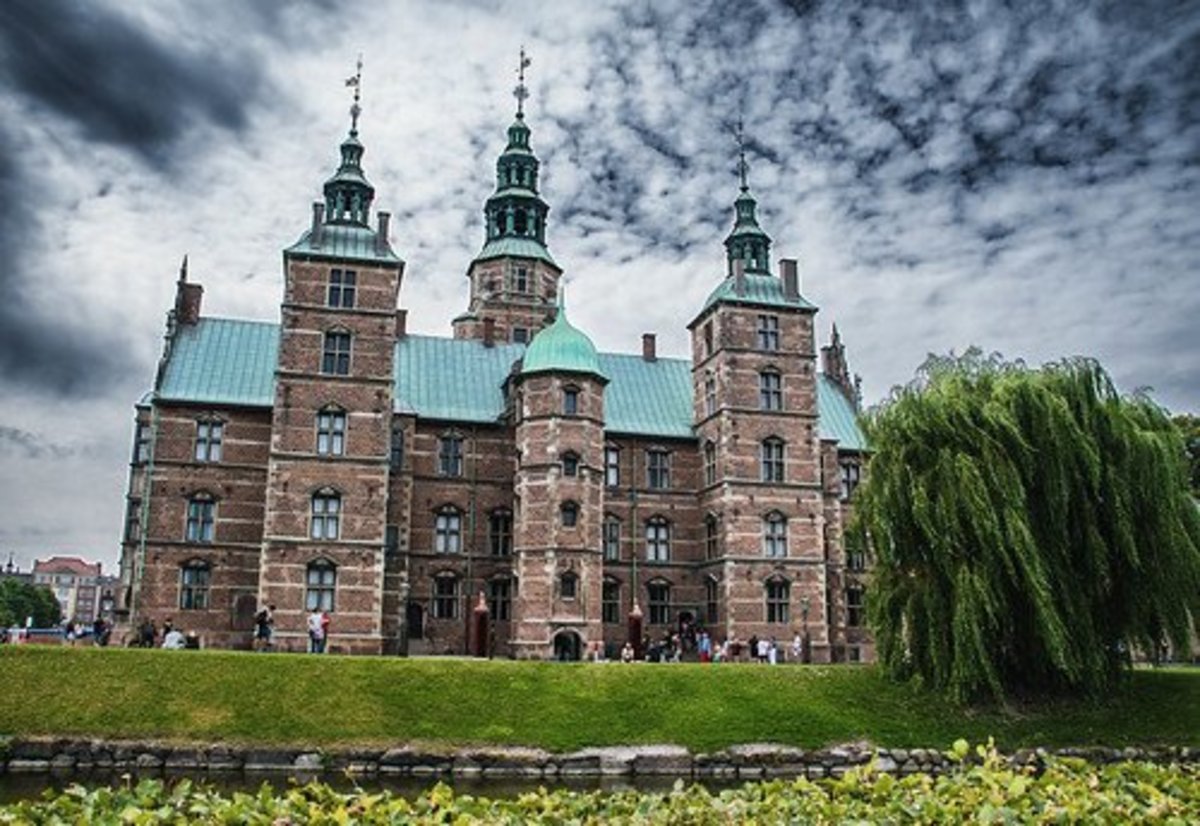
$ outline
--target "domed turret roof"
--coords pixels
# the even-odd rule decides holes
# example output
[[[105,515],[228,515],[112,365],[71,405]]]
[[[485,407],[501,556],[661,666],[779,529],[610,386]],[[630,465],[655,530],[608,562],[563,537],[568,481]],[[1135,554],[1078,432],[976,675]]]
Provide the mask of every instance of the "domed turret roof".
[[[525,351],[521,371],[522,376],[538,373],[559,372],[590,374],[607,381],[606,375],[601,371],[596,349],[589,337],[568,322],[560,292],[560,300],[557,316],[553,324],[537,333]]]

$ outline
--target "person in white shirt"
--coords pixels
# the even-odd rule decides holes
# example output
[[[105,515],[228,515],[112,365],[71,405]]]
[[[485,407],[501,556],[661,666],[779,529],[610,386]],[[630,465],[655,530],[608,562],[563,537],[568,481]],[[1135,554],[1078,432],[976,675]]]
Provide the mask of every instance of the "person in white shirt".
[[[310,639],[309,653],[323,653],[325,645],[325,628],[323,615],[320,610],[314,608],[310,613],[307,619],[307,626]]]
[[[173,628],[165,635],[161,648],[166,649],[184,649],[186,646],[186,639],[183,633],[177,629]]]

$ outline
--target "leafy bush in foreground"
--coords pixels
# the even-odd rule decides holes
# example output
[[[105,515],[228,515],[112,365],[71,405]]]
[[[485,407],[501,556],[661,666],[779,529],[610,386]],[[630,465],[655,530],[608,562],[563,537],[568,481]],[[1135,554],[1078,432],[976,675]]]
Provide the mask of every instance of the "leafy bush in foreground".
[[[94,823],[99,824],[285,824],[404,823],[661,823],[722,824],[752,822],[927,822],[1119,822],[1194,823],[1200,821],[1200,767],[1128,762],[1098,767],[1076,759],[1050,758],[1041,769],[1008,767],[994,751],[980,747],[981,762],[937,779],[920,774],[898,779],[867,767],[849,772],[842,779],[819,781],[798,780],[755,783],[717,793],[679,783],[667,794],[545,791],[497,800],[455,794],[449,786],[439,784],[412,801],[389,794],[341,793],[319,783],[276,792],[266,783],[257,794],[235,793],[227,797],[208,787],[183,781],[171,789],[152,779],[119,789],[74,787],[44,800],[0,807],[0,824]],[[968,749],[960,742],[955,753],[962,758]]]

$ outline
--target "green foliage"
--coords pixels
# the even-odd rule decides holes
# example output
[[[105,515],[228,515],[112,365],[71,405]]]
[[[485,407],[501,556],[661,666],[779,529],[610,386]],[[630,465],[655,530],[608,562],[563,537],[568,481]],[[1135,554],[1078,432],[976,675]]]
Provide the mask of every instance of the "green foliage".
[[[1188,457],[1190,486],[1193,496],[1200,498],[1200,416],[1185,414],[1173,416],[1173,421],[1182,433]]]
[[[399,823],[553,823],[722,824],[752,822],[876,823],[1155,822],[1183,824],[1200,820],[1200,767],[1128,762],[1097,767],[1080,760],[1050,758],[1042,771],[1008,766],[992,749],[979,747],[977,760],[944,777],[913,775],[899,779],[868,767],[852,770],[839,780],[783,780],[750,784],[716,793],[678,782],[670,793],[540,791],[505,800],[455,794],[451,787],[439,783],[412,801],[387,792],[339,792],[317,783],[275,791],[265,783],[258,793],[223,794],[207,785],[181,781],[172,788],[155,779],[121,787],[88,789],[78,785],[42,800],[0,806],[0,824],[63,823],[269,824],[274,823],[384,824]]]
[[[0,579],[0,627],[12,627],[25,624],[26,618],[32,616],[35,627],[43,628],[57,625],[62,619],[60,606],[53,593],[48,588],[18,581],[13,578]]]
[[[1103,370],[1093,360],[1075,359],[1032,369],[972,351],[962,358],[931,358],[914,381],[864,418],[873,452],[867,479],[858,491],[856,532],[869,538],[877,562],[868,609],[882,665],[896,678],[912,677],[961,701],[1019,696],[1101,694],[1115,687],[1132,650],[1155,651],[1161,641],[1170,640],[1178,651],[1189,651],[1200,593],[1200,513],[1189,495],[1180,434],[1161,409],[1144,397],[1120,398]]]
[[[30,645],[0,647],[0,682],[21,687],[0,704],[0,732],[16,735],[83,736],[338,747],[419,742],[436,749],[477,744],[523,745],[562,752],[589,746],[673,743],[704,753],[741,743],[769,741],[810,748],[865,739],[882,746],[913,747],[995,735],[1001,746],[1166,745],[1200,746],[1200,670],[1168,669],[1136,671],[1128,690],[1103,701],[1023,708],[1018,716],[987,708],[959,714],[941,699],[911,685],[894,683],[870,666],[647,665],[542,663],[425,658],[411,659],[213,651],[179,651]],[[62,691],[63,674],[89,689],[83,692]]]

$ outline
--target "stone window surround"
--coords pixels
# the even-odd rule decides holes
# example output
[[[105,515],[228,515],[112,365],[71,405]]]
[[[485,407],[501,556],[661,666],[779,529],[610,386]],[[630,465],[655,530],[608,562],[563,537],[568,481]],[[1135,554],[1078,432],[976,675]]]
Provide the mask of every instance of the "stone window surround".
[[[459,431],[451,430],[443,433],[439,436],[437,469],[438,475],[451,478],[461,478],[464,474],[464,437]]]
[[[778,624],[786,624],[790,622],[790,582],[785,577],[775,574],[764,581],[764,618],[767,623]]]
[[[782,374],[777,368],[768,366],[759,371],[759,409],[763,411],[777,412],[783,410],[783,385]]]
[[[312,560],[306,565],[305,578],[305,611],[318,610],[332,612],[335,605],[337,574],[337,565],[326,557],[319,557]]]
[[[666,517],[660,514],[656,514],[647,518],[645,522],[645,535],[646,545],[645,556],[646,562],[669,562],[671,556],[670,549],[672,528],[671,523]]]
[[[327,306],[331,308],[338,308],[353,309],[356,304],[356,271],[338,268],[331,268],[329,276],[327,294]]]
[[[788,554],[788,518],[778,510],[773,510],[763,516],[762,521],[762,540],[764,556],[772,558],[785,558]]]
[[[671,605],[671,596],[673,588],[670,582],[664,579],[658,578],[646,582],[647,602],[647,622],[651,625],[662,625],[671,623],[670,609]]]
[[[309,538],[314,540],[327,541],[332,541],[340,538],[340,521],[342,498],[341,493],[333,487],[324,486],[314,492],[311,497]]]
[[[322,354],[319,372],[323,375],[334,375],[347,376],[351,372],[353,348],[353,332],[344,327],[336,326],[324,330],[322,334]]]
[[[602,546],[604,559],[610,561],[619,561],[622,523],[620,517],[610,513],[605,513],[602,525]]]
[[[760,481],[769,482],[784,482],[786,473],[786,443],[782,438],[773,435],[765,438],[760,442]]]
[[[451,503],[446,503],[435,509],[434,514],[434,552],[440,554],[458,554],[462,552],[462,509]]]
[[[210,606],[209,598],[210,594],[212,566],[208,561],[196,558],[192,558],[180,565],[179,584],[179,610],[207,610]]]
[[[222,460],[225,420],[217,415],[208,414],[197,418],[193,456],[196,462],[209,463],[218,463]]]
[[[612,576],[606,576],[602,582],[602,623],[607,624],[619,624],[621,620],[620,613],[622,583]]]
[[[458,574],[451,571],[443,571],[433,574],[431,585],[431,603],[430,618],[435,619],[456,619],[459,614],[459,586],[460,580]]]
[[[580,507],[578,503],[573,500],[566,500],[560,506],[560,522],[563,528],[574,528],[578,526],[580,511]]]
[[[621,449],[616,445],[609,443],[604,446],[605,480],[605,485],[611,488],[620,486],[620,463]]]
[[[211,544],[215,537],[217,498],[206,490],[198,490],[188,495],[187,500],[185,527],[185,541],[194,544]]]
[[[666,490],[671,488],[671,451],[664,447],[658,445],[645,448],[646,460],[646,487],[651,490]]]
[[[344,456],[348,432],[348,418],[346,410],[338,405],[330,403],[318,410],[315,420],[316,438],[316,454],[327,456]]]

